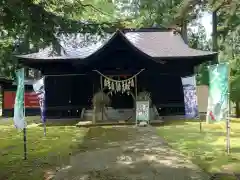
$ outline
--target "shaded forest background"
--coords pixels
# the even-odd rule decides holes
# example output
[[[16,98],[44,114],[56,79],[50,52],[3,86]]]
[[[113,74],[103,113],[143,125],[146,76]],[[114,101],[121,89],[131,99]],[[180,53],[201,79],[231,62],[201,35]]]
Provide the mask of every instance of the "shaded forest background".
[[[168,27],[175,28],[181,32],[184,39],[190,46],[197,49],[217,51],[219,52],[218,62],[229,62],[231,67],[231,100],[235,103],[238,116],[240,115],[240,16],[240,0],[2,0],[0,3],[0,65],[0,75],[9,78],[14,78],[14,72],[17,67],[16,59],[14,58],[14,54],[24,54],[33,52],[37,52],[40,48],[50,45],[54,47],[55,53],[58,53],[61,48],[57,37],[63,33],[95,33],[102,34],[107,31],[125,27],[131,28],[150,27]],[[208,40],[205,29],[199,21],[204,12],[209,12],[212,16],[212,37]],[[207,64],[203,64],[196,68],[197,78],[198,84],[208,84],[208,79]],[[197,27],[198,31],[193,30],[192,26]]]

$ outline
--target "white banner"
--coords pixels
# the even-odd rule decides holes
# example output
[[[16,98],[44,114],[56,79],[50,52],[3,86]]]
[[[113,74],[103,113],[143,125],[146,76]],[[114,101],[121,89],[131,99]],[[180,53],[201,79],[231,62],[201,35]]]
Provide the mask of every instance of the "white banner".
[[[198,115],[198,106],[197,102],[196,85],[196,80],[195,75],[193,76],[185,77],[181,78],[182,80],[183,90],[184,94],[185,112],[185,116],[187,119],[191,119],[197,117]]]
[[[41,79],[34,82],[33,84],[33,88],[38,97],[40,106],[41,114],[41,118],[44,123],[46,121],[45,114],[45,92],[44,81],[44,77],[42,78]]]
[[[200,113],[205,113],[207,112],[208,102],[208,86],[206,85],[199,85],[201,86],[197,86],[197,95],[198,109]]]

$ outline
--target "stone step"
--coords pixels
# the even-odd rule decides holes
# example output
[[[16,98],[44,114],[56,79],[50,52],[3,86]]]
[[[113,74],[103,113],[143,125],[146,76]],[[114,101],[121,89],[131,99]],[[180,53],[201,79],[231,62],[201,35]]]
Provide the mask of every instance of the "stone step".
[[[108,118],[114,120],[126,120],[130,118],[130,117],[134,117],[135,115],[135,113],[133,109],[116,109],[108,108],[106,111]],[[86,110],[83,117],[88,120],[92,118],[93,112],[93,110]]]
[[[126,120],[130,118],[133,119],[135,119],[135,110],[131,109],[118,109],[108,108],[106,111],[108,118],[112,120]],[[84,119],[90,120],[92,119],[93,111],[92,109],[88,109],[90,110],[85,110],[84,117]],[[155,119],[157,118],[158,120],[158,117],[156,117],[156,112],[155,112],[156,110],[152,108],[150,108],[150,119]]]

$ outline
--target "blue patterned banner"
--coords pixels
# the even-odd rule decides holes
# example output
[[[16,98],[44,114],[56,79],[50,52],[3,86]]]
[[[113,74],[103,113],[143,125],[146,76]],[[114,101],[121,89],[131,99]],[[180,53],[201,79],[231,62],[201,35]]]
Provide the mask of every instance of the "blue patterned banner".
[[[219,64],[210,66],[209,69],[209,77],[210,81],[209,86],[208,108],[207,118],[207,122],[215,122],[223,120],[226,120],[228,112],[228,90],[229,92],[228,85],[228,80],[229,70],[228,64],[224,63],[225,64]]]
[[[191,76],[182,78],[181,77],[182,81],[184,95],[185,111],[185,118],[188,119],[196,118],[198,115],[198,107],[197,100],[196,85],[196,81],[195,76]]]

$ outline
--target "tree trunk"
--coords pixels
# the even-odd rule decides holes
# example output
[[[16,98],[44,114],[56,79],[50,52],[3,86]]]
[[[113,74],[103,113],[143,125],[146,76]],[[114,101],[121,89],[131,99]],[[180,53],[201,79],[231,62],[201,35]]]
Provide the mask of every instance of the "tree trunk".
[[[218,22],[217,17],[217,11],[213,11],[212,14],[212,42],[213,40],[212,45],[212,50],[216,52],[218,51],[218,44],[217,35],[218,37],[217,32],[217,20]]]
[[[188,44],[187,30],[187,21],[183,20],[182,24],[181,31],[182,36],[185,43]]]
[[[236,102],[236,117],[239,118],[240,118],[240,102]]]

